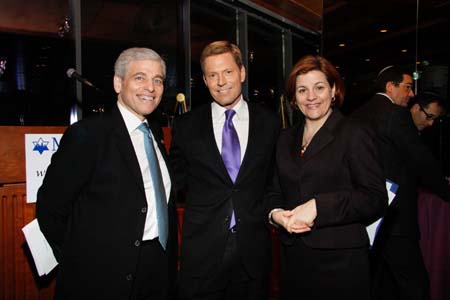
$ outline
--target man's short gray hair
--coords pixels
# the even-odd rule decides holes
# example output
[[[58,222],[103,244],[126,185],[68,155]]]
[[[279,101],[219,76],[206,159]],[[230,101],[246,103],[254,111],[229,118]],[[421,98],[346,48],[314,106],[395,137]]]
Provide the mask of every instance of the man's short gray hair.
[[[164,61],[157,52],[151,49],[147,48],[130,48],[125,50],[120,54],[115,63],[114,68],[115,74],[121,78],[123,78],[125,75],[129,64],[134,61],[147,60],[151,60],[160,62],[162,67],[163,75],[164,79],[166,76],[166,66]]]

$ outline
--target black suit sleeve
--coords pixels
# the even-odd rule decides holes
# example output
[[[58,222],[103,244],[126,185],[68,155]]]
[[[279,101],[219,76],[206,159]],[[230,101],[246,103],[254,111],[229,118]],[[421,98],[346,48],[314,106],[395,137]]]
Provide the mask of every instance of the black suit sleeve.
[[[186,180],[187,174],[186,175],[187,165],[187,161],[184,155],[182,148],[182,142],[184,139],[183,132],[183,126],[179,119],[175,119],[172,129],[172,141],[170,149],[170,164],[173,171],[172,182],[173,186],[175,190],[180,190],[184,188],[186,184]]]
[[[278,168],[275,166],[273,171],[271,174],[272,178],[270,180],[268,185],[266,189],[265,198],[266,207],[267,215],[272,210],[276,208],[280,208],[285,209],[284,206],[279,176],[278,172]]]
[[[406,164],[411,172],[419,179],[419,183],[440,196],[444,201],[450,201],[450,187],[443,174],[436,159],[434,157],[431,151],[423,142],[418,135],[409,111],[405,110],[398,110],[393,113],[392,119],[396,120],[395,125],[390,127],[393,143],[400,153],[404,153]]]
[[[322,227],[358,223],[369,224],[383,215],[388,203],[384,177],[380,159],[378,153],[374,140],[374,135],[368,127],[362,126],[354,126],[351,131],[346,131],[346,136],[349,137],[347,154],[341,167],[346,169],[350,174],[352,189],[348,190],[341,190],[333,192],[319,193],[314,196],[316,200],[317,212],[316,227]]]
[[[56,153],[52,156],[51,163],[48,168],[43,183],[38,192],[37,198],[36,213],[40,228],[52,248],[56,258],[60,262],[62,249],[66,232],[68,230],[69,218],[72,212],[73,203],[78,200],[79,195],[84,186],[88,183],[93,165],[94,147],[87,131],[76,125],[69,128],[61,139],[59,147]]]

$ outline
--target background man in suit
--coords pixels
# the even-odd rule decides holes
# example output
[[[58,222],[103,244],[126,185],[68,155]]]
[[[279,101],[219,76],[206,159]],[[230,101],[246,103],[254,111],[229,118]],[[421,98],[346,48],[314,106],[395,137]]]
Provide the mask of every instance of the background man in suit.
[[[413,99],[414,103],[411,105],[410,110],[412,118],[416,127],[419,132],[423,131],[426,127],[431,127],[436,119],[440,117],[444,112],[444,108],[445,106],[443,98],[437,94],[430,92],[424,92],[419,94]]]
[[[370,122],[377,132],[377,142],[382,158],[386,178],[399,185],[396,196],[389,207],[377,235],[373,249],[373,285],[374,299],[428,299],[428,279],[418,243],[419,235],[417,216],[417,182],[429,188],[446,200],[450,199],[450,191],[448,185],[439,169],[439,164],[434,160],[431,152],[420,139],[410,113],[406,107],[413,94],[413,80],[411,74],[394,65],[381,71],[376,82],[377,94],[352,115]]]
[[[42,231],[49,242],[59,263],[56,299],[167,299],[171,275],[175,275],[176,231],[174,204],[170,196],[171,184],[160,130],[152,124],[148,124],[145,117],[153,112],[161,101],[166,68],[164,62],[155,51],[145,48],[131,48],[121,53],[115,64],[114,88],[118,96],[117,106],[109,113],[80,121],[67,129],[47,171],[43,184],[38,193],[37,206],[37,216]]]
[[[241,86],[245,79],[246,73],[240,50],[237,46],[225,41],[217,41],[206,46],[201,55],[201,64],[204,76],[204,81],[214,101],[176,119],[174,124],[171,151],[176,186],[187,188],[181,247],[180,294],[183,299],[266,299],[268,290],[268,274],[271,263],[270,249],[271,245],[267,217],[268,206],[263,201],[266,187],[272,176],[274,147],[279,131],[279,121],[274,114],[259,106],[245,101],[241,93]]]

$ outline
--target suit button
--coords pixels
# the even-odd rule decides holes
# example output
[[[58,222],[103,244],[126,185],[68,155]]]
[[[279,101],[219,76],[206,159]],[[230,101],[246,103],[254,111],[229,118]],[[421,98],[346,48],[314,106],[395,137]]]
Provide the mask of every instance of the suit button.
[[[132,274],[127,274],[126,277],[127,282],[128,281],[132,280]]]
[[[141,213],[146,213],[147,211],[147,207],[143,207],[141,210]]]
[[[138,247],[141,245],[141,241],[137,240],[136,240],[134,244],[137,248]]]
[[[224,221],[227,222],[231,221],[230,220],[230,217],[228,216],[226,216]]]

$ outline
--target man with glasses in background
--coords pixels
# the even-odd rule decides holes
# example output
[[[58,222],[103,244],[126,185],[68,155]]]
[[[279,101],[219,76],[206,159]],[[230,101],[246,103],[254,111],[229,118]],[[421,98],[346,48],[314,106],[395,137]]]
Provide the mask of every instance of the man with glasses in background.
[[[353,117],[362,119],[370,124],[377,133],[376,140],[381,156],[386,178],[398,185],[396,195],[392,201],[381,223],[371,251],[372,283],[373,299],[414,299],[421,300],[429,298],[429,282],[419,245],[419,229],[417,217],[417,189],[418,183],[434,192],[446,201],[450,201],[450,187],[440,171],[439,165],[434,159],[430,149],[424,144],[417,133],[411,114],[407,108],[408,103],[413,96],[413,79],[411,73],[397,66],[389,66],[380,72],[376,81],[376,94],[370,100],[354,113]]]
[[[425,91],[416,95],[411,101],[409,106],[411,115],[414,123],[418,131],[418,134],[421,135],[422,131],[427,128],[433,126],[434,122],[440,118],[444,115],[446,111],[444,98],[438,94],[429,91]],[[445,177],[448,182],[450,183],[450,177]],[[438,165],[436,169],[440,169]]]
[[[441,96],[435,93],[431,92],[424,92],[417,95],[412,101],[413,102],[410,108],[411,115],[415,125],[420,133],[426,128],[432,126],[435,120],[439,118],[445,111],[444,106],[445,108],[444,100]]]

